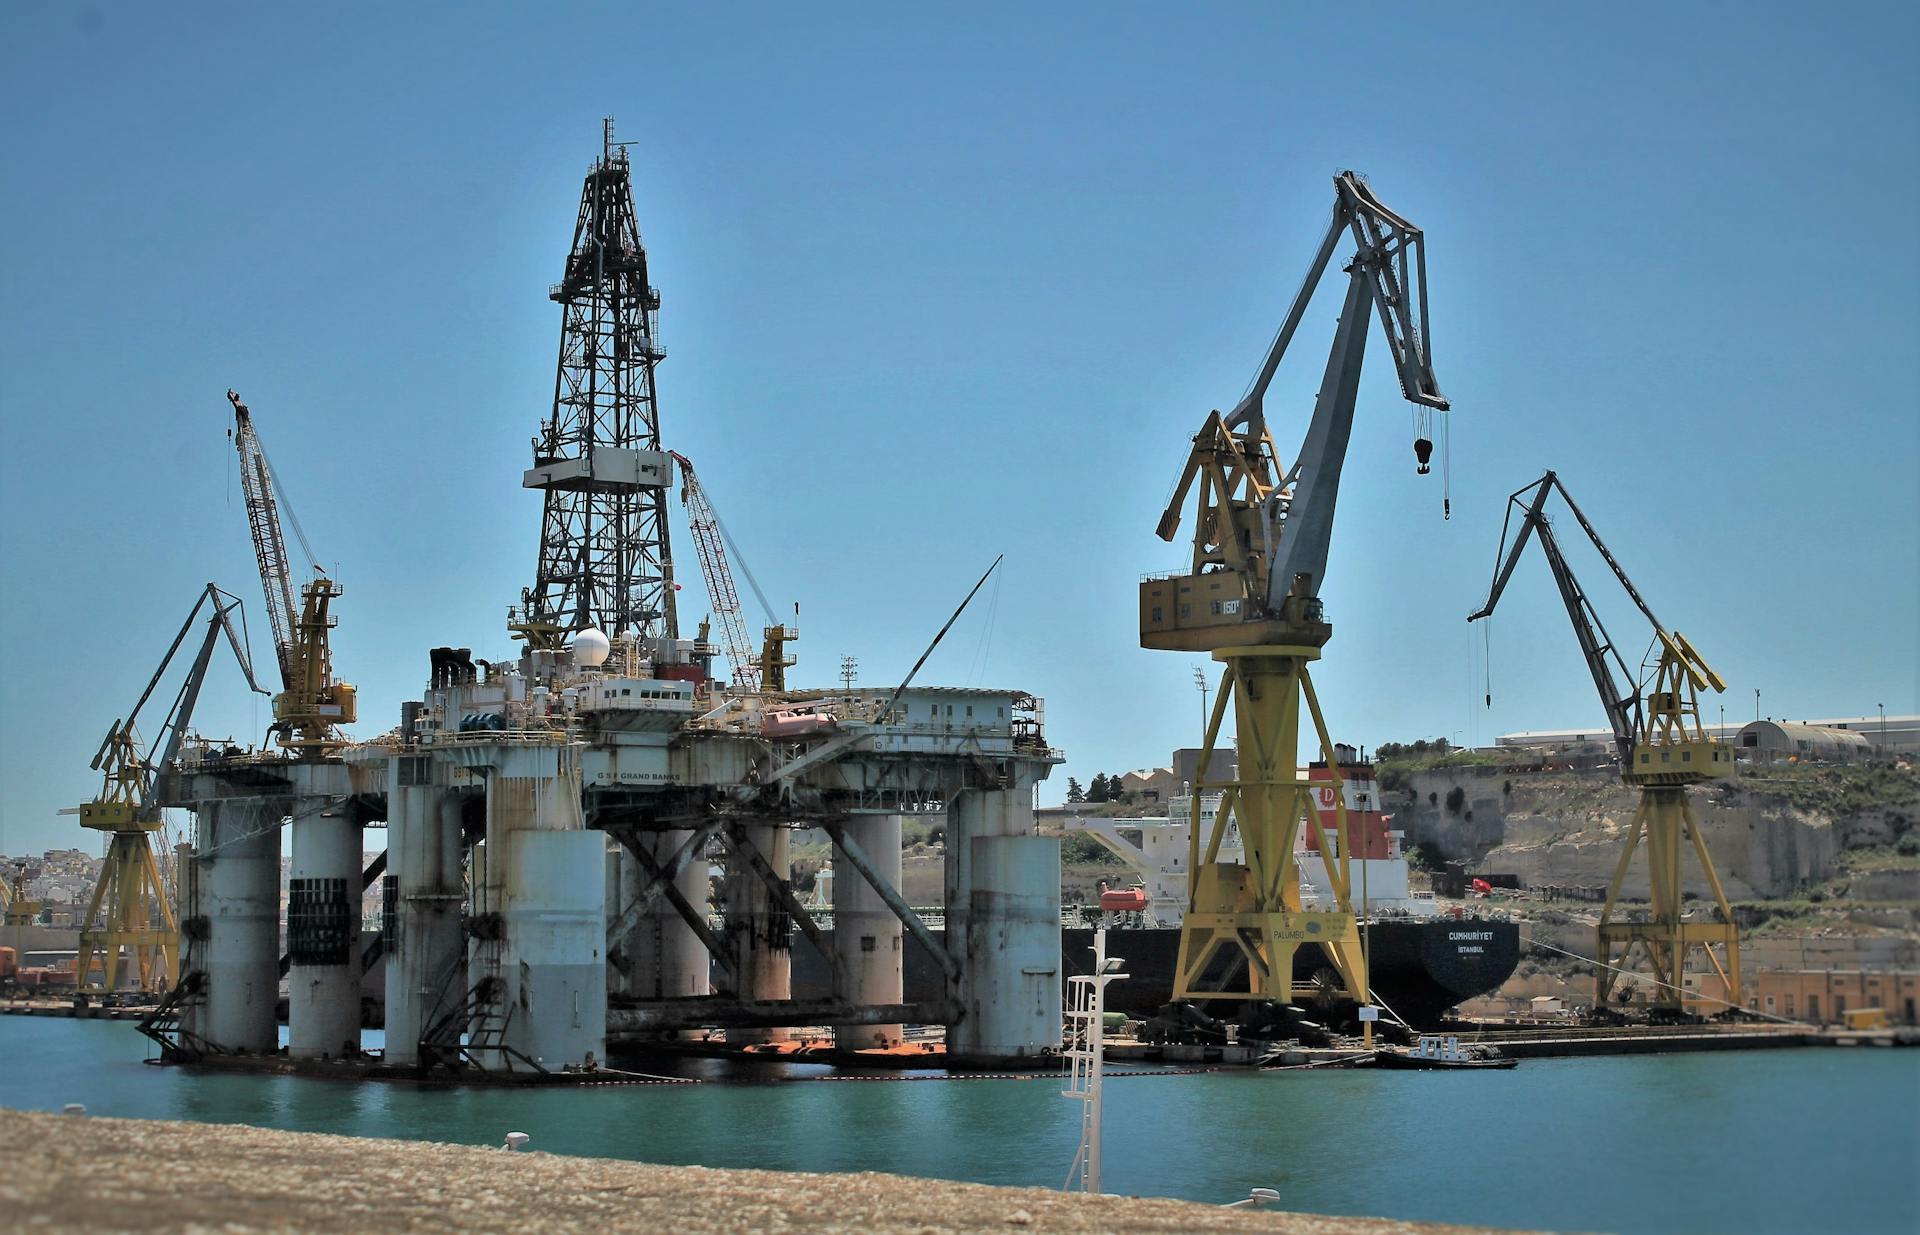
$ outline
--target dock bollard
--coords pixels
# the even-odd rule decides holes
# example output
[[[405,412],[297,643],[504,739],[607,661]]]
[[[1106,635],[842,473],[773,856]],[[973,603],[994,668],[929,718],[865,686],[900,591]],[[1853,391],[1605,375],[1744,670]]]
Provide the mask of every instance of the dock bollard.
[[[83,1116],[87,1114],[87,1109],[84,1104],[74,1103],[69,1103],[64,1105],[62,1114]]]
[[[505,1141],[505,1147],[509,1152],[517,1150],[529,1142],[530,1136],[523,1132],[512,1131],[506,1134]]]
[[[1226,1204],[1225,1208],[1256,1207],[1279,1203],[1280,1195],[1277,1190],[1266,1188],[1252,1188],[1248,1197],[1244,1199]]]

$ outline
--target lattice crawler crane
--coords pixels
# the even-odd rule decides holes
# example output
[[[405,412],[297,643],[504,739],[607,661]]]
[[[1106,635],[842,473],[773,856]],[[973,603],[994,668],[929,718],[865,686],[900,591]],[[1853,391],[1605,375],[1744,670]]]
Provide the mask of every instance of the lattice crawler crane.
[[[714,615],[720,625],[724,648],[731,664],[736,685],[748,690],[758,690],[762,668],[750,642],[724,544],[724,535],[717,514],[696,475],[690,460],[678,452],[670,452],[681,472],[682,498]]]
[[[246,405],[231,389],[226,393],[236,415],[233,431],[247,513],[276,648],[283,690],[274,696],[272,733],[280,747],[304,753],[329,754],[347,743],[338,727],[357,720],[356,687],[333,678],[329,637],[338,620],[330,612],[331,602],[342,594],[342,588],[314,564],[315,577],[300,590],[301,605],[295,617],[291,569],[278,511],[284,500]],[[313,556],[295,517],[294,527],[311,562]]]
[[[1501,545],[1504,554],[1484,605],[1468,617],[1470,623],[1492,614],[1530,537],[1540,541],[1613,732],[1624,783],[1640,789],[1640,798],[1614,872],[1597,928],[1595,1010],[1607,1008],[1619,977],[1640,951],[1650,964],[1657,993],[1650,1006],[1663,1017],[1684,1015],[1684,967],[1697,948],[1725,984],[1736,1008],[1742,999],[1738,928],[1688,794],[1689,786],[1736,774],[1732,750],[1705,735],[1698,710],[1699,690],[1724,691],[1725,683],[1684,636],[1663,626],[1552,470],[1511,495]],[[1544,507],[1556,491],[1653,630],[1654,664],[1641,678],[1631,673],[1565,558]],[[1646,849],[1651,905],[1647,921],[1616,920],[1616,907],[1625,878],[1642,844]],[[1682,877],[1684,850],[1690,846],[1711,889],[1719,921],[1688,921]],[[1519,511],[1519,527],[1515,535],[1512,516]]]

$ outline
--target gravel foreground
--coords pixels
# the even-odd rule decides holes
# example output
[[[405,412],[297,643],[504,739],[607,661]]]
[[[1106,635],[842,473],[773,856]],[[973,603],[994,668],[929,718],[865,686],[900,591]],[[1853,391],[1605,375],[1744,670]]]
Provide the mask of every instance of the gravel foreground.
[[[816,1174],[668,1166],[477,1147],[268,1130],[236,1125],[130,1120],[0,1110],[0,1211],[15,1231],[214,1232],[509,1232],[518,1235],[570,1232],[747,1232],[945,1235],[949,1232],[1277,1232],[1286,1235],[1453,1235],[1487,1228],[1242,1210],[1172,1200],[1085,1196],[868,1173]]]

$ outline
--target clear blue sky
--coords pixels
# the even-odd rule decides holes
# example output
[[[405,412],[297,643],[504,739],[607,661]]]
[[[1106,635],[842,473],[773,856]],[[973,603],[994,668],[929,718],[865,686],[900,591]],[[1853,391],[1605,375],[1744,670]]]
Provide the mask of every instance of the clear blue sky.
[[[307,531],[344,585],[336,665],[362,688],[363,736],[385,729],[424,683],[431,644],[508,654],[502,614],[533,571],[539,500],[517,482],[552,390],[560,264],[603,114],[634,142],[637,207],[663,301],[662,423],[669,444],[691,456],[767,592],[802,605],[801,680],[827,685],[850,652],[868,684],[893,684],[994,553],[1008,562],[927,669],[930,681],[1019,686],[1046,697],[1051,732],[1078,778],[1155,763],[1198,736],[1194,658],[1137,648],[1135,579],[1182,559],[1151,532],[1193,430],[1242,391],[1303,272],[1344,166],[1428,233],[1436,369],[1453,403],[1452,522],[1441,522],[1439,479],[1413,476],[1408,415],[1375,338],[1324,591],[1337,631],[1317,680],[1338,737],[1360,742],[1598,723],[1600,713],[1542,562],[1523,565],[1491,631],[1493,709],[1481,707],[1480,636],[1462,621],[1485,593],[1506,493],[1557,467],[1667,623],[1687,632],[1728,678],[1727,714],[1793,716],[1915,710],[1920,593],[1916,22],[1912,5],[1473,6],[1323,13],[1279,5],[849,8],[89,6],[20,4],[0,9],[0,389],[7,447],[0,455],[0,851],[37,850],[83,836],[55,811],[95,792],[86,763],[209,578],[245,596],[257,632],[265,625],[227,437],[229,385],[246,396]],[[1298,443],[1337,307],[1337,289],[1318,300],[1267,405],[1286,454]],[[256,740],[267,719],[223,664],[201,709],[204,729]],[[1582,558],[1620,631],[1632,625]],[[690,559],[685,610],[702,607]]]

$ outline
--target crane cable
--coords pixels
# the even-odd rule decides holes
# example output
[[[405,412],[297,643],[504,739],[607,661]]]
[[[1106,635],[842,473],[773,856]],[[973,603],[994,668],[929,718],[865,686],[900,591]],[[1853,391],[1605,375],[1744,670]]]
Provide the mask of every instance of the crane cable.
[[[1727,999],[1706,995],[1700,992],[1690,992],[1644,974],[1600,961],[1532,938],[1528,946],[1557,953],[1575,960],[1679,994],[1683,997],[1691,993],[1696,1000],[1716,1003],[1744,1014],[1794,1026],[1808,1026],[1809,1022],[1762,1012],[1753,1008],[1743,1008]]]
[[[732,555],[732,561],[737,564],[766,615],[769,625],[778,625],[780,620],[776,618],[768,600],[757,582],[737,544],[726,529],[717,509],[709,500],[706,504],[716,527]]]
[[[272,486],[279,499],[279,505],[285,512],[310,567],[319,575],[327,573],[320,565],[299,521],[293,505],[264,448],[256,436],[255,441]]]
[[[976,643],[974,655],[969,664],[966,682],[969,687],[974,685],[977,678],[984,674],[990,665],[993,636],[997,620],[997,613],[1001,591],[1001,579],[996,576],[987,607],[985,625]]]
[[[1486,624],[1483,628],[1483,643],[1482,666],[1484,675],[1485,689],[1484,701],[1486,709],[1491,710],[1491,653],[1490,648],[1491,614],[1485,620]]]

